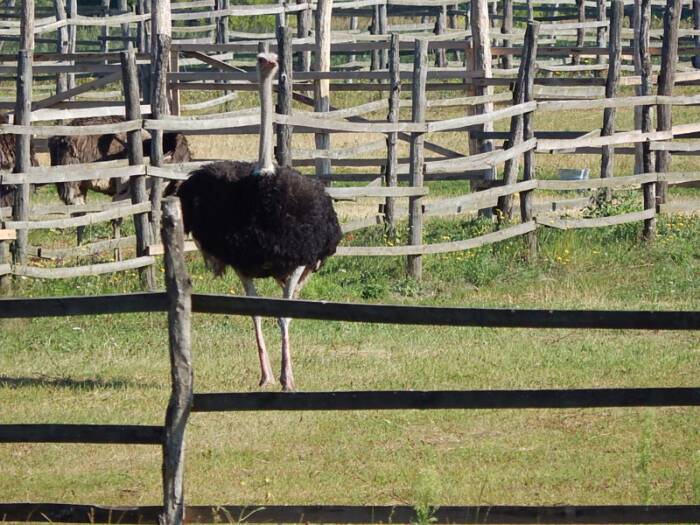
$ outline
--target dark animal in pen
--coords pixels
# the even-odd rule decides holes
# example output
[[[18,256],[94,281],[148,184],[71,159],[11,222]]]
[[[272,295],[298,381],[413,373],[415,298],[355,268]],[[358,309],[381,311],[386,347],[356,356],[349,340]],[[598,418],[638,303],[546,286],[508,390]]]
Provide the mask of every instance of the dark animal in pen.
[[[52,166],[79,164],[114,160],[127,158],[127,140],[126,133],[79,136],[57,136],[49,139],[49,148]],[[89,190],[109,195],[115,200],[122,200],[129,197],[128,178],[114,178],[110,179],[97,179],[57,183],[57,189],[60,197],[64,203],[69,205],[84,204]],[[189,162],[192,156],[187,139],[184,135],[177,133],[164,133],[163,142],[164,159],[166,163],[176,163]],[[74,119],[68,123],[73,126],[115,124],[124,122],[125,118],[117,116],[105,116]],[[144,153],[149,154],[151,143],[151,137],[144,131],[143,136]]]
[[[107,161],[127,158],[127,133],[112,133],[112,134],[78,136],[57,136],[49,139],[49,148],[52,166],[78,164]],[[129,177],[105,179],[94,179],[56,183],[59,198],[67,205],[76,205],[85,204],[88,191],[94,191],[111,196],[113,201],[124,200],[130,198]],[[178,163],[189,162],[192,157],[187,138],[179,133],[164,133],[163,140],[164,162],[169,163]],[[77,126],[113,124],[124,122],[125,118],[118,116],[104,116],[73,119],[68,125]],[[151,137],[145,130],[142,134],[144,153],[149,154],[151,146]],[[115,237],[119,234],[120,219],[112,222]],[[84,227],[79,227],[77,232],[79,245],[84,237]]]
[[[272,81],[277,65],[277,55],[261,53],[258,58],[261,104],[261,126],[259,159],[257,163],[230,161],[212,163],[192,172],[187,180],[178,185],[171,185],[181,200],[185,231],[191,233],[201,250],[207,266],[219,277],[229,266],[237,273],[248,296],[257,296],[254,279],[272,277],[282,287],[284,298],[296,298],[312,273],[318,270],[326,258],[334,253],[342,235],[332,202],[321,183],[290,168],[275,166],[272,159],[273,130],[272,125]],[[290,318],[279,318],[278,322],[282,337],[282,360],[280,380],[285,391],[294,390],[289,338]],[[260,386],[275,383],[261,328],[261,317],[253,317],[261,371]]]
[[[5,171],[12,172],[15,166],[16,146],[15,135],[9,134],[0,134],[0,171]],[[0,185],[0,207],[10,207],[13,205],[15,190],[15,185]],[[38,162],[36,158],[34,148],[32,143],[30,157],[32,166],[38,166]],[[9,120],[6,114],[0,114],[0,124],[7,124]]]

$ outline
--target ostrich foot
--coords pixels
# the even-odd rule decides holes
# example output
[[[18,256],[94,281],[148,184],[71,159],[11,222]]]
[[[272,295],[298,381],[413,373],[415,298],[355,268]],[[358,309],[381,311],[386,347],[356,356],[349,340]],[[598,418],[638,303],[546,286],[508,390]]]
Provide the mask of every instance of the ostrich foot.
[[[265,387],[270,385],[274,385],[276,381],[275,381],[274,377],[270,374],[263,374],[259,382],[259,386],[261,387]]]
[[[282,391],[287,392],[291,392],[295,390],[295,385],[293,376],[289,375],[289,376],[282,375],[280,379],[280,381],[282,385]]]

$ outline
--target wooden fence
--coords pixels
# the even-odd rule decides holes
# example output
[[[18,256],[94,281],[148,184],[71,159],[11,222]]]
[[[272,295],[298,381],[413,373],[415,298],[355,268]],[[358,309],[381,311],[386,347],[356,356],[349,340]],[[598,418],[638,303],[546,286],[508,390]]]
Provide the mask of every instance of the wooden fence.
[[[164,426],[31,424],[0,424],[0,442],[105,443],[162,445],[163,453],[164,506],[118,507],[48,503],[0,503],[0,516],[7,521],[35,521],[77,523],[216,523],[245,516],[243,521],[254,523],[408,523],[415,520],[415,509],[407,506],[366,507],[326,505],[288,506],[185,505],[182,493],[185,454],[184,437],[189,412],[222,411],[397,410],[565,408],[700,406],[700,388],[617,388],[565,390],[418,391],[258,393],[198,394],[194,392],[190,340],[191,313],[276,316],[356,322],[416,324],[421,325],[590,329],[700,330],[700,312],[514,310],[343,304],[192,294],[184,257],[184,238],[178,200],[171,198],[164,201],[163,218],[167,292],[104,296],[27,299],[0,299],[0,318],[117,314],[131,312],[168,312],[172,374],[172,391]],[[434,516],[437,523],[689,523],[700,517],[700,505],[498,506],[436,506]]]
[[[191,313],[277,316],[355,322],[415,324],[419,325],[590,329],[700,330],[700,311],[575,311],[488,309],[345,304],[192,294],[184,258],[184,238],[178,201],[172,197],[164,202],[163,217],[167,292],[101,296],[30,299],[0,299],[0,318],[113,314],[132,312],[168,312],[169,325],[172,389],[164,426],[61,424],[0,424],[0,442],[106,443],[162,445],[163,453],[164,506],[120,507],[50,503],[0,503],[0,515],[6,521],[31,521],[81,523],[216,523],[233,519],[253,523],[409,523],[416,520],[415,509],[407,506],[348,506],[326,505],[290,506],[222,505],[186,506],[182,491],[185,454],[184,437],[189,412],[252,411],[510,409],[538,408],[543,409],[618,407],[700,406],[700,388],[630,388],[466,391],[369,391],[286,393],[234,393],[200,394],[194,393],[190,341]],[[434,514],[435,523],[693,523],[700,514],[700,505],[498,506],[438,506]]]
[[[221,0],[213,12],[209,1],[174,3],[171,20],[218,20],[242,14],[278,14],[278,30],[265,44],[285,57],[299,57],[297,67],[285,66],[278,88],[278,158],[302,168],[324,162],[320,176],[327,181],[373,182],[368,186],[327,189],[335,199],[381,198],[385,202],[381,213],[343,225],[345,232],[407,218],[413,235],[407,247],[342,247],[338,255],[400,255],[410,258],[413,277],[421,277],[418,262],[422,255],[468,249],[524,234],[533,252],[536,227],[595,227],[645,220],[645,235],[651,238],[658,206],[655,193],[667,184],[699,180],[698,172],[681,173],[670,170],[669,155],[698,155],[699,143],[674,140],[700,137],[700,123],[671,126],[665,117],[656,131],[641,116],[654,107],[665,116],[673,105],[693,106],[700,102],[700,96],[672,96],[672,86],[700,83],[700,72],[694,69],[700,29],[678,29],[683,2],[671,0],[663,4],[668,28],[650,30],[650,13],[660,5],[647,1],[626,12],[650,39],[641,49],[634,31],[622,28],[623,2],[613,2],[605,9],[592,2],[559,3],[557,16],[545,16],[554,6],[549,2],[534,3],[540,18],[553,23],[531,23],[527,31],[491,27],[481,1],[458,7],[443,0],[430,1],[424,11],[440,17],[470,13],[470,28],[426,34],[426,27],[397,32],[389,39],[388,15],[404,16],[412,0],[336,2],[333,13],[356,18],[371,14],[381,32],[335,31],[326,43],[306,34],[293,38],[284,17],[298,14],[298,30],[313,3],[232,7]],[[189,107],[190,111],[208,110],[230,100],[239,91],[257,88],[248,57],[258,51],[259,37],[217,36],[214,43],[169,41],[169,29],[148,12],[101,17],[32,18],[26,9],[24,21],[0,21],[0,34],[23,39],[26,48],[31,37],[83,25],[113,27],[132,24],[127,33],[141,35],[135,56],[103,52],[43,54],[33,64],[0,66],[0,74],[26,79],[34,76],[90,75],[94,79],[32,103],[31,92],[4,107],[31,107],[32,111],[16,112],[15,124],[0,125],[0,132],[35,138],[146,129],[155,134],[154,149],[144,164],[127,165],[126,161],[67,167],[15,169],[18,173],[1,175],[0,184],[18,185],[21,197],[13,208],[0,210],[0,275],[64,278],[140,268],[146,286],[152,286],[152,258],[163,251],[152,239],[158,230],[159,191],[138,190],[132,202],[79,206],[30,206],[29,185],[100,178],[130,177],[139,188],[147,175],[158,189],[163,179],[180,179],[200,163],[164,167],[157,137],[164,131],[181,131],[188,134],[257,133],[259,116],[255,109],[180,118],[179,93],[184,90],[221,91],[225,94]],[[479,238],[425,246],[420,234],[425,216],[459,214],[497,206],[511,216],[514,194],[523,202],[520,222]],[[533,205],[537,191],[631,187],[643,188],[643,211],[602,219],[564,219],[544,212],[586,205],[581,196]],[[127,121],[119,126],[48,126],[33,123],[90,115],[125,114],[124,102],[74,99],[119,80],[129,83],[120,62],[135,62],[142,81],[145,60],[158,64],[149,83],[141,82],[143,104],[131,104]],[[29,245],[27,233],[35,229],[76,227],[130,216],[152,222],[138,226],[136,235],[60,249]],[[601,179],[573,182],[535,180],[534,154],[601,154]],[[330,106],[323,113],[292,110],[292,101],[313,107],[315,101],[305,94],[322,80],[332,80],[329,90],[390,91],[389,99],[341,109]],[[538,132],[532,128],[535,113],[573,110],[603,110],[600,130],[573,132]],[[292,149],[290,134],[369,133],[386,134],[387,138],[347,148]],[[132,259],[62,268],[45,268],[30,264],[30,256],[48,259],[89,256],[127,247],[137,247]],[[485,190],[428,203],[428,180],[466,180]],[[310,72],[305,56],[325,45],[335,55],[351,57],[354,64]],[[425,134],[463,131],[474,144],[467,156],[426,138]],[[635,108],[641,119],[635,130],[615,132],[614,113],[617,108]],[[634,175],[612,177],[612,156],[634,153],[637,164]],[[466,66],[447,61],[449,53],[479,54],[488,50],[493,60],[479,66],[470,58]],[[469,116],[430,121],[429,109],[464,108]],[[426,95],[436,89],[468,96],[429,100]],[[416,64],[387,63],[389,56],[397,57],[413,52]],[[412,143],[412,157],[398,158],[397,141]],[[386,120],[370,120],[370,115],[393,106],[393,116]],[[638,87],[639,96],[617,97],[622,86]],[[510,131],[493,132],[494,121],[510,119]],[[413,121],[399,120],[400,107],[413,107]],[[8,241],[14,240],[14,264],[5,263]],[[395,201],[409,200],[409,213],[395,211]],[[495,177],[496,168],[504,166],[503,180],[478,182]],[[229,60],[233,54],[246,60],[247,70]],[[412,89],[412,100],[399,98],[402,87]],[[650,91],[657,77],[651,73],[658,67],[658,95]],[[596,64],[582,64],[580,57],[596,57]],[[429,52],[435,55],[436,66],[427,66]],[[145,39],[150,20],[150,33],[164,38]],[[173,114],[167,116],[166,91]],[[474,35],[487,34],[478,46]],[[504,4],[503,23],[511,15]],[[576,36],[576,45],[561,45]],[[367,64],[358,59],[364,55],[373,59]],[[697,19],[697,1],[691,14]]]

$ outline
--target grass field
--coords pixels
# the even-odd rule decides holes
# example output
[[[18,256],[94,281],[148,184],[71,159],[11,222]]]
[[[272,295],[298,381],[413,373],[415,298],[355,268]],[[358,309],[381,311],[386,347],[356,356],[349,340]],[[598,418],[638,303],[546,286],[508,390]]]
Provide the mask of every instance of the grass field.
[[[700,503],[700,409],[646,409],[313,413],[193,414],[188,432],[186,496],[190,504],[511,504]],[[295,320],[291,329],[296,381],[300,390],[570,388],[643,386],[696,386],[700,367],[700,334],[691,332],[599,331],[407,327]],[[333,258],[305,288],[303,298],[356,302],[499,307],[696,310],[700,308],[700,217],[661,216],[657,241],[652,245],[641,244],[639,223],[597,231],[539,231],[539,259],[526,262],[520,238],[462,253],[425,257],[425,279],[420,284],[406,278],[402,258]],[[0,321],[0,423],[107,423],[162,424],[170,387],[166,320],[163,314]],[[120,505],[159,504],[161,451],[156,447],[31,444],[0,445],[0,501],[55,501]],[[258,368],[251,323],[248,318],[196,315],[192,326],[196,392],[257,391]],[[60,281],[19,280],[14,293],[19,296],[82,295],[138,291],[138,274],[128,272],[112,276]],[[426,242],[457,240],[485,232],[493,226],[468,216],[456,219],[431,219],[426,226]],[[197,158],[255,155],[255,137],[194,137],[193,146]],[[243,293],[232,273],[217,281],[205,272],[198,254],[187,256],[196,292]],[[553,177],[559,167],[591,167],[595,177],[599,160],[597,156],[537,155],[537,177]],[[537,129],[592,129],[600,126],[602,112],[564,114],[537,121]],[[380,228],[350,234],[343,242],[356,245],[404,242],[405,227],[391,238]],[[73,242],[74,231],[33,233],[32,242],[58,246]],[[376,201],[341,204],[340,214],[349,219],[376,212]],[[467,192],[467,183],[430,183],[431,197]],[[274,319],[264,324],[276,371],[279,366],[279,337]],[[441,134],[439,143],[466,153],[465,134]],[[673,112],[676,123],[698,121],[697,107]],[[642,203],[638,192],[633,200],[619,193],[617,213]],[[333,148],[374,138],[333,135]],[[694,157],[675,157],[674,170],[693,170]],[[631,175],[630,158],[617,158],[616,175]],[[697,200],[697,189],[672,192],[673,200]],[[618,128],[630,128],[631,112],[620,111]],[[38,202],[56,199],[48,187],[35,196]],[[313,147],[311,136],[294,138],[296,147]],[[358,102],[340,95],[333,101],[343,108]],[[250,105],[253,100],[244,96],[228,109]],[[263,283],[261,293],[279,294],[271,283]],[[107,225],[91,229],[93,238],[106,234]],[[430,118],[455,116],[441,110]]]
[[[653,409],[397,412],[353,412],[333,414],[194,414],[189,429],[185,494],[191,504],[394,503],[421,504],[700,503],[700,427],[697,409]],[[695,386],[700,368],[700,336],[696,333],[405,327],[296,320],[291,327],[297,385],[304,391],[346,389],[471,389],[660,386]],[[639,226],[619,227],[601,232],[543,232],[538,262],[525,263],[519,239],[475,251],[427,258],[424,284],[405,280],[399,259],[333,258],[305,289],[305,299],[505,307],[647,309],[698,309],[700,302],[700,218],[663,218],[657,243],[646,247],[638,242]],[[161,424],[169,391],[169,380],[165,315],[133,315],[4,321],[0,324],[0,423],[55,422]],[[3,501],[57,501],[114,504],[156,504],[160,497],[158,448],[84,445],[0,444],[0,493]],[[193,327],[196,392],[255,390],[258,373],[251,324],[248,318],[196,315]],[[16,294],[26,296],[126,292],[138,289],[138,277],[132,272],[112,277],[55,282],[22,281]],[[207,275],[196,253],[188,257],[196,291],[242,293],[233,275],[215,281]],[[483,226],[473,220],[429,222],[428,237],[440,237]],[[274,321],[264,322],[271,349],[280,342]],[[265,293],[277,293],[268,282]],[[276,370],[280,356],[272,352]]]

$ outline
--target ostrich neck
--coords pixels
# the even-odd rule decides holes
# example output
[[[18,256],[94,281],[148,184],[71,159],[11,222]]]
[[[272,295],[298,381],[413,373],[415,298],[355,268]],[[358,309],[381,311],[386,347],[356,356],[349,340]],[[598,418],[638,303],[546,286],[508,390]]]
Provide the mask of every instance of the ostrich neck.
[[[272,92],[272,85],[274,74],[274,69],[266,74],[261,75],[259,89],[261,109],[261,120],[259,150],[259,169],[261,173],[273,173],[275,168],[273,161],[273,115]]]

